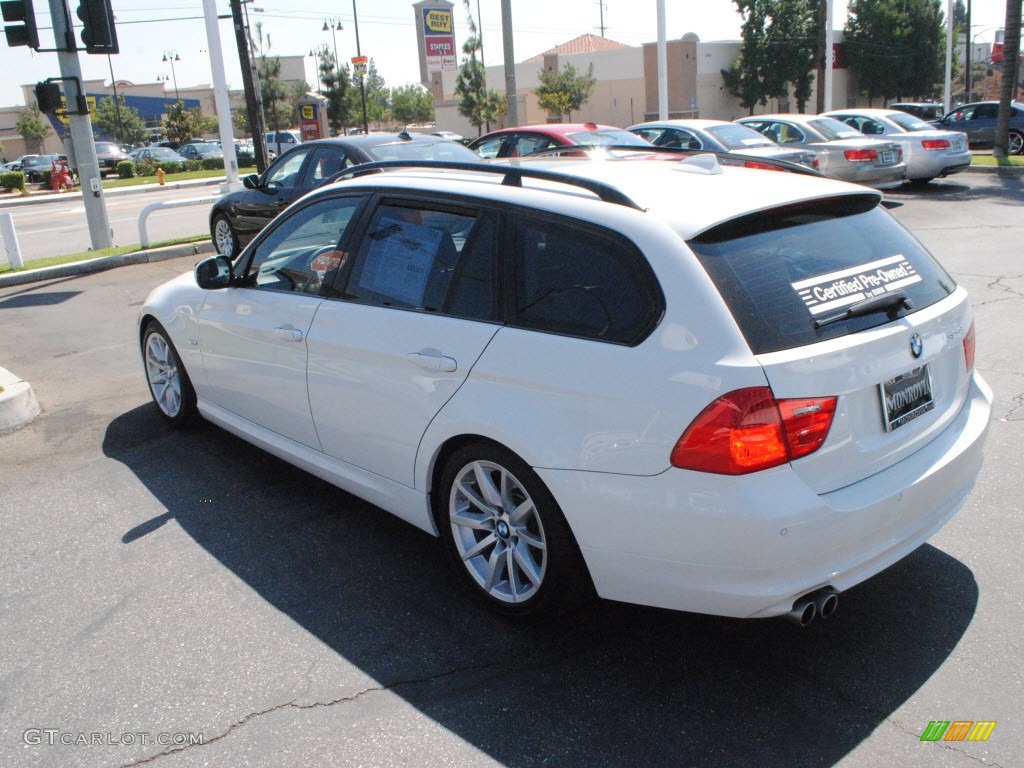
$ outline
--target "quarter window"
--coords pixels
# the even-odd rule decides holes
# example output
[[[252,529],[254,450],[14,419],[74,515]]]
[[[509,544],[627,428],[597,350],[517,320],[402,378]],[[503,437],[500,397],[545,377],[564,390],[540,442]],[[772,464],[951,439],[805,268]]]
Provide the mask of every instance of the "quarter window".
[[[517,217],[514,227],[513,281],[514,287],[514,324],[526,328],[625,344],[639,343],[660,316],[660,293],[646,261],[631,243],[610,232],[598,233],[575,224]]]

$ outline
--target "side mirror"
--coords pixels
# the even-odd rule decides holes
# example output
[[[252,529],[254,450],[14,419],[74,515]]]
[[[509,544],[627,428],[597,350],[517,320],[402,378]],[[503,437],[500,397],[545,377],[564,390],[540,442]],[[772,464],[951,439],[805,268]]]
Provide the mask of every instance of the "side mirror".
[[[232,276],[232,264],[229,257],[222,255],[218,255],[199,262],[195,267],[194,274],[197,285],[204,290],[215,290],[225,288],[231,284]]]
[[[243,186],[247,189],[254,190],[258,189],[259,185],[259,176],[256,174],[251,174],[243,177],[242,182]]]

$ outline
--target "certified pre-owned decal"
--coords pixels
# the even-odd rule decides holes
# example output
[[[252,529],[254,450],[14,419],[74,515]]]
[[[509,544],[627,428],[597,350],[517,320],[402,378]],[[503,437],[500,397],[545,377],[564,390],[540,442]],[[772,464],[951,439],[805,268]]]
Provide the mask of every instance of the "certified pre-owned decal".
[[[922,279],[913,266],[901,253],[897,255],[865,264],[807,279],[791,284],[798,293],[812,315],[840,308],[918,282]]]

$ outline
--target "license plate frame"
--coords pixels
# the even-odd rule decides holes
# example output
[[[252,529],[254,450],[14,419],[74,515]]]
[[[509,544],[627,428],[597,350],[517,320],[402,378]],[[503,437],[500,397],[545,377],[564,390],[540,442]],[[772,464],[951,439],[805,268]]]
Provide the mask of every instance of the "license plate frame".
[[[884,164],[892,164],[894,161],[894,153],[892,150],[888,150],[881,153],[881,162]]]
[[[929,367],[926,363],[919,367],[879,384],[879,390],[883,415],[883,424],[887,432],[892,432],[934,408],[933,390]]]

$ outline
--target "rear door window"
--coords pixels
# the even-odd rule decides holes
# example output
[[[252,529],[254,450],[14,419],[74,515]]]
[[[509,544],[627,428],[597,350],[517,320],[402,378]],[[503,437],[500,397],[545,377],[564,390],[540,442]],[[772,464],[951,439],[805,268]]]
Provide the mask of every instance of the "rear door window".
[[[904,291],[913,306],[907,312],[915,312],[948,296],[955,288],[955,283],[915,238],[878,205],[874,196],[864,195],[795,205],[748,216],[719,226],[691,240],[689,244],[722,295],[753,352],[759,354],[801,346],[841,336],[890,322],[884,311],[818,326],[817,322],[835,316],[858,301],[898,290]]]

